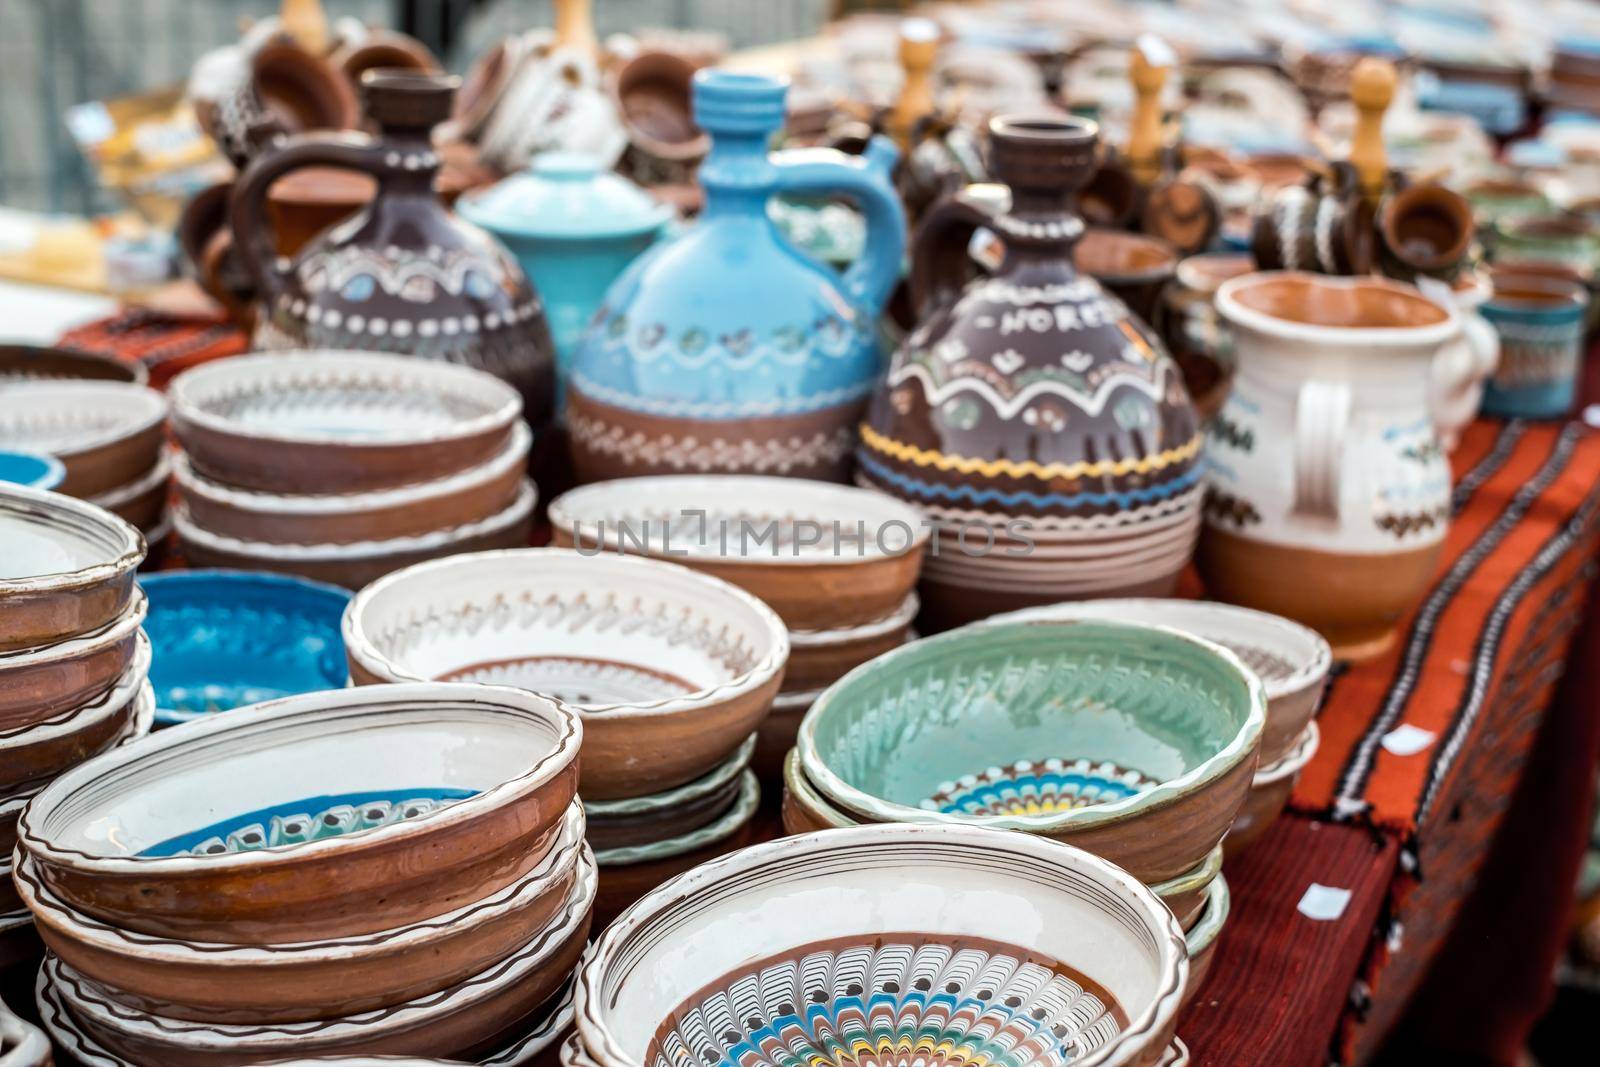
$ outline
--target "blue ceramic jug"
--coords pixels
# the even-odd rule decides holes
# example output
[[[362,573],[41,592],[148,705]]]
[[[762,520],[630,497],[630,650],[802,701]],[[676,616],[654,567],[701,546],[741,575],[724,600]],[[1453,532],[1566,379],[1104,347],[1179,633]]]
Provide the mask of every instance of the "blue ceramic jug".
[[[566,415],[577,475],[584,482],[642,474],[693,472],[746,472],[835,479],[845,476],[861,412],[882,366],[875,323],[898,277],[906,232],[903,212],[890,179],[897,152],[886,140],[874,138],[863,157],[852,157],[828,148],[768,153],[769,142],[784,124],[787,83],[768,76],[712,70],[695,75],[695,120],[712,137],[712,148],[699,170],[706,206],[697,224],[646,252],[615,282],[573,355]],[[768,201],[780,194],[842,195],[854,201],[866,220],[865,248],[848,270],[836,272],[784,240],[767,214]]]

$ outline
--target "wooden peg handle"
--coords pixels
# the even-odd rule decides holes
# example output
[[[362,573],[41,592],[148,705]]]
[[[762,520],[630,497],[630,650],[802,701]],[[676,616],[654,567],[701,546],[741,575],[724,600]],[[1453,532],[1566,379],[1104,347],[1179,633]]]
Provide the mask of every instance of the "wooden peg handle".
[[[1160,178],[1163,141],[1163,129],[1161,117],[1161,95],[1166,83],[1170,67],[1152,62],[1142,46],[1136,45],[1132,50],[1129,71],[1135,99],[1129,130],[1127,152],[1130,169],[1139,184],[1148,186]]]
[[[906,19],[900,28],[899,59],[904,72],[904,83],[889,120],[889,131],[904,151],[909,149],[912,133],[918,121],[935,111],[933,80],[932,76],[939,45],[939,30],[936,24],[926,19]]]
[[[1354,68],[1351,79],[1351,99],[1357,111],[1349,158],[1357,173],[1363,194],[1368,201],[1375,202],[1381,197],[1387,178],[1388,164],[1382,129],[1385,113],[1394,98],[1397,79],[1394,63],[1370,55],[1361,59]]]
[[[594,27],[592,13],[592,0],[554,0],[556,46],[577,51],[592,57],[599,57],[598,39]]]

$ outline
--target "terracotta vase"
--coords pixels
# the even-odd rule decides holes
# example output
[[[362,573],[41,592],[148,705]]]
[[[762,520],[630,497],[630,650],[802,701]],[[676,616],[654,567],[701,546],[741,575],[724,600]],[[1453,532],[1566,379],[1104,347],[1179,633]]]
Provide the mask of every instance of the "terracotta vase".
[[[1069,205],[1094,165],[1099,128],[1074,118],[1000,118],[991,121],[992,174],[1009,189],[1009,207],[998,205],[990,187],[974,186],[934,206],[920,227],[912,256],[912,287],[919,320],[873,398],[858,457],[858,480],[920,506],[939,526],[923,570],[923,632],[1001,611],[1077,597],[1128,594],[1169,595],[1194,545],[1200,501],[1199,418],[1161,341],[1117,297],[1073,267],[1073,248],[1086,229]],[[993,276],[970,279],[969,242],[979,228],[998,234],[1005,251]]]
[[[555,391],[553,344],[540,302],[514,258],[486,232],[448,212],[434,188],[440,162],[429,141],[430,130],[449,115],[456,79],[405,72],[369,72],[364,79],[368,109],[383,134],[308,135],[288,138],[249,167],[237,182],[230,210],[237,254],[262,294],[255,343],[262,350],[313,348],[387,351],[465,364],[496,374],[522,393],[525,416],[536,433],[550,421]],[[376,197],[358,215],[314,238],[291,259],[281,256],[268,193],[286,174],[314,167],[335,167],[367,173],[378,183]]]
[[[1210,424],[1207,448],[1210,491],[1197,563],[1213,597],[1293,618],[1323,633],[1340,659],[1378,655],[1394,640],[1396,626],[1429,584],[1449,524],[1451,476],[1430,411],[1432,367],[1439,351],[1459,335],[1459,320],[1408,285],[1375,279],[1338,280],[1301,273],[1250,274],[1225,283],[1218,292],[1217,309],[1234,330],[1237,373],[1226,407]]]

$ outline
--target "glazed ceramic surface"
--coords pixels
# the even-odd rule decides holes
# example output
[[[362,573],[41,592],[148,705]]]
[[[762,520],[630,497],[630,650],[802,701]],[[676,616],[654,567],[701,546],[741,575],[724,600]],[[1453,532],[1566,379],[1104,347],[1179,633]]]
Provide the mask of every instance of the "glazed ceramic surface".
[[[1097,852],[1149,883],[1174,877],[1194,866],[1220,841],[1248,790],[1265,717],[1265,698],[1259,682],[1229,651],[1174,630],[1099,621],[1038,621],[978,625],[913,643],[854,670],[819,697],[802,723],[797,742],[805,774],[831,802],[864,821],[980,824],[1055,836]]]
[[[1218,291],[1218,310],[1235,328],[1239,369],[1229,402],[1209,426],[1207,526],[1199,557],[1202,575],[1214,597],[1294,618],[1324,633],[1339,656],[1370,656],[1386,647],[1400,618],[1428,583],[1450,519],[1450,472],[1429,408],[1430,369],[1439,349],[1459,335],[1459,320],[1408,286],[1373,279],[1341,280],[1296,273],[1265,273],[1233,279]]]
[[[51,1045],[43,1032],[12,1013],[4,1003],[0,1001],[0,1064],[4,1067],[47,1067],[51,1062]]]
[[[570,710],[533,694],[474,686],[423,684],[307,694],[185,724],[91,760],[56,779],[36,797],[19,822],[19,843],[37,865],[39,880],[66,905],[128,930],[187,939],[263,944],[366,933],[441,914],[504,887],[540,862],[575,791],[582,726]]]
[[[930,533],[917,509],[874,492],[810,480],[741,475],[674,476],[614,480],[573,490],[556,499],[548,509],[556,543],[593,550],[599,547],[678,562],[735,583],[771,605],[793,630],[821,630],[864,625],[894,615],[914,585]]]
[[[739,794],[743,773],[750,764],[758,738],[753,734],[727,759],[703,776],[681,786],[653,794],[616,800],[584,801],[588,819],[587,838],[598,854],[613,849],[650,845],[694,831],[719,818],[733,805]]]
[[[38,490],[51,490],[58,487],[65,475],[65,467],[53,456],[26,451],[6,450],[0,452],[0,481]]]
[[[209,364],[181,374],[170,386],[174,429],[196,471],[222,484],[277,493],[311,494],[374,491],[449,476],[487,460],[505,447],[521,407],[516,393],[494,378],[468,368],[348,351],[238,357]]]
[[[0,614],[0,653],[42,645],[102,628],[127,609],[132,593],[134,572],[145,556],[145,541],[137,529],[102,509],[59,494],[0,484],[0,540],[7,548],[0,556],[0,600],[6,607]]]
[[[1182,1002],[1186,1005],[1203,985],[1215,955],[1217,942],[1223,931],[1231,910],[1231,893],[1225,876],[1218,874],[1209,885],[1203,909],[1196,924],[1186,932],[1186,946],[1190,967]]]
[[[0,653],[0,730],[14,730],[40,724],[92,701],[111,689],[132,663],[140,647],[140,627],[146,615],[146,599],[136,592],[121,613],[96,630],[49,644]]]
[[[112,382],[60,380],[0,384],[0,447],[45,453],[60,459],[66,472],[57,489],[82,498],[104,493],[134,480],[154,465],[164,437],[167,402],[162,395],[144,386]]]
[[[1431,404],[1435,426],[1446,450],[1453,450],[1463,429],[1478,415],[1487,379],[1497,370],[1501,357],[1501,344],[1498,332],[1481,310],[1493,293],[1491,282],[1479,272],[1459,277],[1450,291],[1450,299],[1461,322],[1461,333],[1456,339],[1442,347],[1435,359],[1431,374]]]
[[[759,782],[753,773],[741,769],[735,780],[736,788],[731,803],[713,819],[703,825],[652,842],[597,850],[596,861],[602,868],[609,868],[649,864],[705,849],[726,839],[749,823],[759,807],[761,794]]]
[[[148,372],[142,363],[117,359],[113,357],[66,349],[23,345],[0,345],[0,383],[15,383],[25,381],[74,379],[124,382],[142,385],[147,384]]]
[[[911,632],[911,627],[922,603],[913,592],[890,614],[872,622],[853,627],[830,630],[791,630],[789,666],[785,674],[785,688],[790,691],[804,691],[825,687],[856,667],[905,643]]]
[[[264,573],[221,571],[175,571],[143,577],[139,583],[150,603],[144,629],[158,653],[150,677],[159,701],[158,720],[166,725],[275,698],[344,686],[348,676],[340,624],[350,593],[338,587]]]
[[[581,967],[575,1016],[585,1051],[601,1067],[684,1063],[788,1063],[794,1055],[824,1060],[873,1054],[891,1057],[931,1026],[942,1027],[940,1047],[926,1050],[932,1063],[1020,1058],[1019,1062],[1154,1065],[1170,1039],[1173,1013],[1187,974],[1184,944],[1173,916],[1150,892],[1113,866],[1055,842],[969,827],[873,827],[833,831],[764,844],[710,863],[667,883],[634,905],[601,936]],[[713,934],[731,923],[745,934],[737,939]],[[730,1019],[725,1003],[740,1005]]]
[[[1309,723],[1292,748],[1281,758],[1261,766],[1252,782],[1251,789],[1224,843],[1229,856],[1242,851],[1266,832],[1286,807],[1301,773],[1315,756],[1320,744],[1320,731],[1315,721]]]
[[[555,389],[554,350],[540,300],[509,253],[487,233],[447,211],[433,190],[440,160],[430,141],[430,130],[449,116],[455,79],[398,71],[373,71],[363,76],[367,111],[383,132],[379,135],[309,135],[290,139],[263,154],[237,179],[230,215],[237,251],[263,296],[257,347],[285,349],[372,349],[473,366],[497,375],[513,385],[522,397],[525,417],[537,434],[552,416]],[[307,166],[332,166],[364,171],[377,179],[380,189],[372,204],[353,219],[320,235],[288,262],[279,261],[265,220],[266,191],[283,175]]]
[[[634,474],[689,472],[764,473],[839,479],[844,473],[862,406],[881,367],[875,322],[899,276],[905,233],[903,213],[888,176],[896,154],[886,141],[875,140],[862,158],[824,149],[768,155],[768,142],[784,123],[785,82],[761,75],[703,70],[695,75],[695,121],[712,135],[713,148],[699,170],[706,206],[695,226],[644,254],[616,281],[574,355],[567,417],[580,480],[592,481]],[[766,213],[767,201],[783,193],[842,195],[855,200],[868,219],[864,255],[840,275],[785,242]]]
[[[585,721],[584,796],[605,800],[653,793],[691,781],[734,753],[764,717],[781,680],[788,653],[787,631],[769,607],[728,583],[672,564],[611,554],[590,556],[563,549],[527,549],[461,556],[403,570],[362,590],[346,613],[343,633],[355,683],[431,678],[516,686],[555,697],[578,708]]]
[[[1581,285],[1552,278],[1516,273],[1510,268],[1495,274],[1494,294],[1480,309],[1499,337],[1501,353],[1500,365],[1484,389],[1483,408],[1487,413],[1508,417],[1552,418],[1566,414],[1574,403],[1584,348],[1586,310],[1590,296]]]

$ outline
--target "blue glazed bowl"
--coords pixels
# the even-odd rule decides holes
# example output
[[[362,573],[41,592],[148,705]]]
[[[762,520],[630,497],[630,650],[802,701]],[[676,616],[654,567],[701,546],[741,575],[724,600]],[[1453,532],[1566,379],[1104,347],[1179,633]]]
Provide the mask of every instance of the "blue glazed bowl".
[[[154,574],[138,580],[150,602],[145,628],[154,648],[150,677],[157,699],[156,723],[162,727],[277,697],[344,687],[348,674],[340,625],[350,592],[333,586],[297,578],[247,571],[203,570]]]
[[[52,456],[27,452],[11,451],[0,451],[0,482],[12,483],[39,490],[52,490],[60,484],[66,474],[62,463]]]

